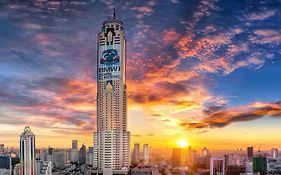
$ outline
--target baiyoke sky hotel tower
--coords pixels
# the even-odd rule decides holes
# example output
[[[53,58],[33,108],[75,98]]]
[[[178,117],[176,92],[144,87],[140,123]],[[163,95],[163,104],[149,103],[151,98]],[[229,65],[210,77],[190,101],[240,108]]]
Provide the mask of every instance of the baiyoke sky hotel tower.
[[[130,133],[127,129],[127,105],[126,82],[126,42],[123,23],[115,18],[115,11],[113,17],[107,20],[103,24],[101,32],[98,34],[97,53],[97,129],[94,133],[94,166],[97,170],[97,174],[111,175],[114,174],[126,174],[130,164]]]

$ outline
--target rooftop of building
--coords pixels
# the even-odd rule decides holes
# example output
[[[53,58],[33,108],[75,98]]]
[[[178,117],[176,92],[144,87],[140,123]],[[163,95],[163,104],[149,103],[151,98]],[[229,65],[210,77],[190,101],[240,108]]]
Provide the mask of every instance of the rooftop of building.
[[[21,135],[31,135],[35,136],[32,132],[30,126],[26,126],[24,129],[24,130]]]
[[[123,22],[117,19],[116,18],[115,7],[113,10],[113,15],[111,18],[109,15],[108,19],[103,22],[103,25],[105,25],[109,23],[117,23],[121,25],[123,25]]]

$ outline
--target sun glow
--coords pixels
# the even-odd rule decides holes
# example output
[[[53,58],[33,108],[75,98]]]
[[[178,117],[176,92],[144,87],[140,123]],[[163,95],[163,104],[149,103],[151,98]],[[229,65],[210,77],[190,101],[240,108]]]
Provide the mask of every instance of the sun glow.
[[[189,146],[189,145],[188,141],[187,141],[183,139],[180,139],[177,141],[177,145],[182,148]]]

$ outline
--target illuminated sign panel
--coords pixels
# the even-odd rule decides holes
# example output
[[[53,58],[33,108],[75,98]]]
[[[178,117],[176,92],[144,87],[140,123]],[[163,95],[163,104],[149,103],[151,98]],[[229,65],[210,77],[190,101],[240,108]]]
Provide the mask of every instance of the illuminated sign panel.
[[[99,70],[98,68],[99,74],[99,80],[108,80],[119,79],[121,74],[120,71],[121,71],[120,66],[120,57],[117,49],[106,49],[108,50],[104,50],[100,56],[99,65]]]
[[[100,60],[100,64],[114,64],[119,62],[119,57],[118,53],[116,49],[110,49],[103,51],[102,56],[102,58]]]

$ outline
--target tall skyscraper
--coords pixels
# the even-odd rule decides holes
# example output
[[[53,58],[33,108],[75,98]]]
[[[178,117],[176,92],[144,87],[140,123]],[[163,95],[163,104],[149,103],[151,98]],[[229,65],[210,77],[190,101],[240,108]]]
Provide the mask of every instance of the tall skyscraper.
[[[136,164],[139,163],[140,159],[140,145],[137,143],[134,144],[133,155],[132,154],[133,161],[132,162]]]
[[[123,23],[115,18],[115,11],[112,19],[110,18],[104,22],[101,31],[98,35],[97,52],[97,129],[94,135],[94,164],[98,170],[104,174],[113,174],[115,171],[119,173],[127,170],[124,170],[130,166],[130,134],[127,130],[127,105],[126,82],[126,42]]]
[[[78,141],[76,140],[72,140],[72,149],[76,149],[77,151],[78,147]]]
[[[143,147],[143,155],[144,163],[147,164],[149,163],[149,149],[148,144],[144,144]]]
[[[24,129],[24,130],[20,136],[20,169],[21,175],[35,175],[35,136],[31,131],[30,127],[28,126],[27,125]]]

